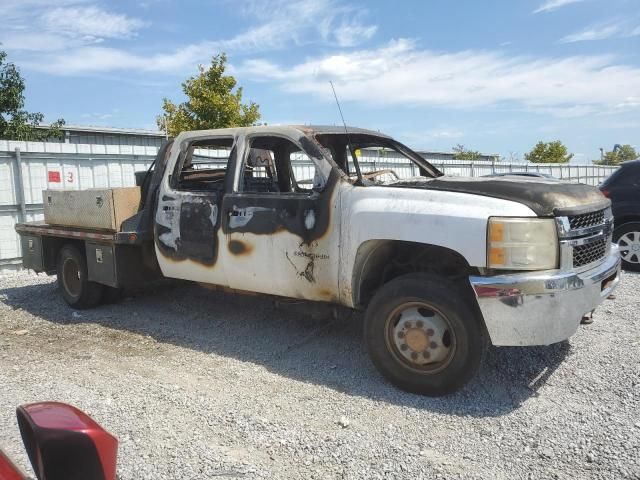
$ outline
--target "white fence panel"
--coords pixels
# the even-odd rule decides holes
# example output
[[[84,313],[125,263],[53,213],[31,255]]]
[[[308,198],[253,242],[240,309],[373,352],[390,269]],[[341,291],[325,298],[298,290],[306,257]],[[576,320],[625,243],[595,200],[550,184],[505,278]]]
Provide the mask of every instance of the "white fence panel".
[[[105,188],[135,185],[135,171],[147,171],[155,156],[156,147],[144,147],[142,151],[155,154],[142,156],[130,155],[95,155],[91,145],[41,144],[34,142],[14,142],[0,141],[0,269],[19,265],[21,256],[19,237],[13,228],[17,222],[43,220],[42,191],[48,189],[74,190],[92,188]],[[15,150],[1,151],[11,147],[23,147],[29,151],[19,153],[20,161]],[[15,188],[19,185],[18,164],[20,164],[22,188]],[[61,153],[50,153],[56,150]]]
[[[14,226],[20,221],[18,213],[6,212],[0,212],[0,269],[6,265],[19,265],[21,253],[19,236],[15,233]],[[43,220],[44,216],[42,212],[28,212],[25,217],[25,221],[30,222]]]

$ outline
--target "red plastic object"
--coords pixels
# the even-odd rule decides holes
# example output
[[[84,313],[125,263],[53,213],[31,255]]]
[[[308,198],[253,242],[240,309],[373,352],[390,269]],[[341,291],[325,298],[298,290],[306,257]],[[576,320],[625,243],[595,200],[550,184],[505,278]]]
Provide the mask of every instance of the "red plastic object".
[[[51,183],[60,183],[61,181],[61,175],[59,171],[48,171],[48,182]]]
[[[0,453],[0,480],[26,480],[26,478],[20,471],[6,456],[1,450]]]
[[[601,190],[601,192],[605,197],[609,198],[610,196],[610,192],[607,190],[603,190],[605,189]]]
[[[39,402],[18,407],[17,412],[19,425],[32,463],[39,479],[38,469],[44,465],[45,470],[51,467],[47,463],[55,460],[55,456],[51,455],[52,460],[45,457],[45,447],[50,451],[52,444],[57,449],[65,449],[64,441],[69,438],[69,448],[78,447],[78,442],[89,443],[95,447],[105,480],[116,480],[116,466],[118,441],[91,418],[79,409],[63,403],[55,402]]]

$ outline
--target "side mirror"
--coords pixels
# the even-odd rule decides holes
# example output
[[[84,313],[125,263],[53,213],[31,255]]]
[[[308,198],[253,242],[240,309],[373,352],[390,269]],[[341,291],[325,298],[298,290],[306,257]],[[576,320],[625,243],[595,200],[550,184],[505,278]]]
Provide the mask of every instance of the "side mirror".
[[[32,466],[39,480],[115,480],[118,441],[87,415],[73,406],[56,402],[43,402],[19,406],[16,413],[21,435]]]
[[[0,449],[0,480],[27,480],[27,477],[23,475],[21,471],[14,465],[4,453]]]

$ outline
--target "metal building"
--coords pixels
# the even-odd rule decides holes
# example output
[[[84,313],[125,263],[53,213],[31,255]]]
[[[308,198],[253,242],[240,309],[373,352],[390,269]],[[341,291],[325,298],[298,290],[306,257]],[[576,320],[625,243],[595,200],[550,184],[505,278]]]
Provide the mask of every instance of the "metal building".
[[[50,143],[59,143],[93,145],[117,145],[159,147],[166,137],[165,132],[152,130],[119,128],[92,126],[75,125],[64,125],[61,130],[64,134],[62,138],[52,139],[46,141]],[[48,124],[42,124],[36,128],[44,129],[48,128]]]
[[[49,139],[47,143],[58,143],[92,145],[105,145],[142,146],[159,148],[166,136],[165,132],[159,131],[139,129],[130,129],[80,125],[64,125],[62,129],[64,136],[58,139]],[[418,151],[425,159],[435,163],[443,161],[454,161],[454,153],[448,152]],[[491,162],[499,160],[499,155],[491,154],[492,155],[483,154],[478,157],[477,161]],[[42,124],[39,128],[48,129],[48,124]]]

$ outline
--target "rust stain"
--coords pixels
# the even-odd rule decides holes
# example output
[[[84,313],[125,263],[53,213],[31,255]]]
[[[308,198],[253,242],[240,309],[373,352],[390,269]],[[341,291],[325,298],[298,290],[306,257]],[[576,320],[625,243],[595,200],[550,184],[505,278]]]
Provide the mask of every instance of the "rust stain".
[[[324,301],[326,301],[330,303],[339,303],[339,300],[336,294],[331,290],[327,288],[320,288],[318,291],[318,297]]]
[[[234,255],[238,256],[243,255],[249,255],[253,250],[253,246],[245,242],[238,240],[231,240],[228,244],[228,248],[230,252]]]

